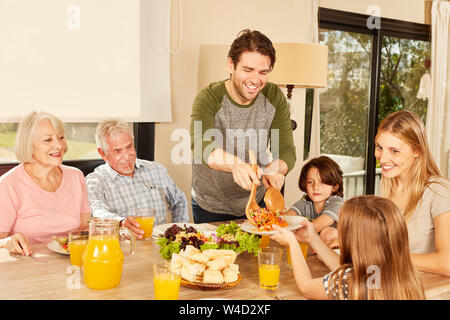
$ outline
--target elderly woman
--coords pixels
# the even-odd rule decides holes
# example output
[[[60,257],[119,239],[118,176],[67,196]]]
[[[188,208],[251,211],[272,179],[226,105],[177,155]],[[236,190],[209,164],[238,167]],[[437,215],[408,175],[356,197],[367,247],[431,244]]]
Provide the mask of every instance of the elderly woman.
[[[398,111],[385,118],[380,124],[375,141],[376,146],[375,157],[379,160],[382,170],[382,176],[380,184],[380,192],[382,196],[391,200],[399,207],[407,223],[410,250],[413,263],[418,270],[450,276],[450,182],[441,175],[428,146],[425,127],[420,117],[410,111]]]
[[[0,178],[0,244],[11,252],[26,255],[32,255],[30,244],[35,243],[49,242],[53,235],[62,236],[73,230],[87,228],[87,220],[90,216],[90,211],[84,177],[81,171],[72,167],[62,165],[63,156],[67,148],[66,142],[64,137],[65,131],[63,123],[51,114],[33,112],[22,120],[18,130],[15,147],[16,157],[21,163]]]

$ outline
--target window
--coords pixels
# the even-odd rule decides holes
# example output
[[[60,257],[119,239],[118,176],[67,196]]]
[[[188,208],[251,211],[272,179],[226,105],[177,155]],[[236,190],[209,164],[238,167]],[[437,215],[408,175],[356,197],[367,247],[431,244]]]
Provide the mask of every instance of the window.
[[[64,157],[65,164],[79,168],[86,175],[91,172],[99,165],[103,163],[103,161],[98,153],[95,138],[95,130],[98,123],[65,123],[66,133],[66,138],[68,146],[68,150]],[[18,164],[14,154],[14,146],[18,123],[0,123],[0,176]],[[135,139],[135,145],[138,159],[154,160],[154,123],[134,123],[133,127]]]
[[[329,66],[328,89],[320,95],[320,129],[321,153],[329,156],[339,164],[345,175],[344,184],[345,199],[363,192],[365,180],[364,166],[366,154],[368,115],[369,107],[371,54],[372,46],[370,35],[353,32],[349,32],[337,30],[321,29],[319,35],[322,44],[328,45],[329,51]]]
[[[404,39],[391,36],[384,36],[382,42],[381,63],[378,122],[385,118],[389,114],[402,109],[407,109],[418,114],[426,123],[427,100],[417,98],[417,94],[422,76],[427,72],[426,62],[431,54],[430,49],[430,42],[418,40]]]
[[[381,18],[380,29],[369,29],[366,24],[369,16],[328,9],[320,8],[319,39],[322,44],[328,45],[329,73],[328,88],[320,94],[320,125],[321,153],[328,155],[340,165],[344,173],[344,195],[345,199],[362,194],[374,194],[381,174],[374,156],[374,141],[378,124],[390,113],[403,109],[407,109],[417,113],[425,122],[427,102],[417,97],[420,80],[427,69],[425,61],[430,57],[430,33],[429,26],[420,24]]]
[[[97,123],[65,123],[66,130],[66,134],[65,138],[68,146],[68,150],[64,157],[64,160],[78,160],[101,159],[100,155],[98,154],[95,139],[95,130]],[[14,153],[14,146],[18,124],[19,123],[4,123],[0,125],[0,163],[13,163],[17,162]]]

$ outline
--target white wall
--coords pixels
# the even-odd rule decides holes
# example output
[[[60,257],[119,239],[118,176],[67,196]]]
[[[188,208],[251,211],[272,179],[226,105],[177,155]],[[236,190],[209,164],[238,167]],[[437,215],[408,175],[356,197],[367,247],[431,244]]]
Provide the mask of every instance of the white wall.
[[[19,121],[33,109],[50,112],[69,122],[78,121],[85,122],[98,121],[107,115],[121,117],[128,121],[170,121],[170,95],[169,74],[170,58],[169,54],[162,55],[151,52],[147,31],[152,30],[160,31],[157,19],[148,19],[148,0],[121,0],[117,1],[103,0],[0,0],[0,122],[12,122]],[[164,1],[151,7],[156,16],[159,12],[164,12]]]
[[[352,12],[362,14],[369,14],[367,11],[369,7],[376,6],[380,8],[381,16],[387,18],[407,21],[419,23],[424,23],[424,0],[319,0],[321,7],[344,11]]]

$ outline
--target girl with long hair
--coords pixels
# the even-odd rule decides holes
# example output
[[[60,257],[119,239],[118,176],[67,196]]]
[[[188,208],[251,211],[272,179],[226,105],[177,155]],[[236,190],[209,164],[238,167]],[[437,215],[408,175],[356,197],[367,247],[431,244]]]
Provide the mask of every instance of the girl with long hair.
[[[338,236],[341,255],[339,256],[322,241],[311,222],[305,221],[304,226],[296,233],[274,226],[279,232],[271,237],[281,244],[289,247],[294,275],[299,290],[308,299],[341,299],[388,300],[401,299],[416,300],[425,298],[424,290],[417,273],[411,261],[409,252],[407,228],[401,213],[392,201],[376,196],[369,195],[356,197],[346,201],[340,211],[340,220],[338,226]],[[300,249],[298,241],[304,242],[313,248],[328,267],[333,271],[322,278],[313,278]]]
[[[420,117],[413,112],[402,110],[389,115],[380,123],[375,140],[375,156],[379,162],[382,170],[379,192],[380,196],[391,200],[398,206],[406,221],[409,235],[409,243],[413,264],[420,270],[450,276],[450,182],[442,176],[433,158],[428,145],[425,127]]]

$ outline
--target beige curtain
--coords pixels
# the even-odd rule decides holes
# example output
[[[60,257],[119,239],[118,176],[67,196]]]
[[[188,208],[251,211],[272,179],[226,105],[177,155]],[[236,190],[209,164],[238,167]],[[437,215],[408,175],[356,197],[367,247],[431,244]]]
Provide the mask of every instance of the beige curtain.
[[[448,177],[448,156],[450,148],[450,105],[449,72],[450,67],[449,60],[449,39],[450,17],[450,2],[444,1],[433,1],[432,10],[432,21],[431,80],[431,95],[429,100],[426,123],[428,139],[430,143],[430,147],[438,166],[439,166],[443,175]]]

